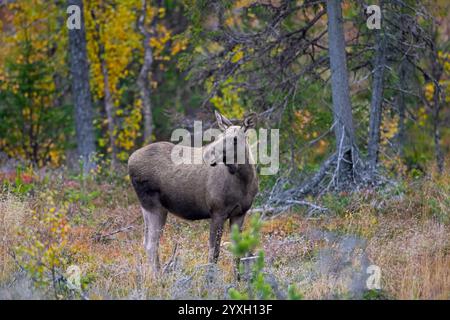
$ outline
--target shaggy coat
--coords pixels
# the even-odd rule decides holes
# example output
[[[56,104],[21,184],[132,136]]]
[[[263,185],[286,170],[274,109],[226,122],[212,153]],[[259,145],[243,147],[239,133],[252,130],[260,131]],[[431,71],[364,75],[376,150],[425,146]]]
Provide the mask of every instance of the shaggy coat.
[[[231,225],[236,223],[240,229],[246,213],[250,208],[258,189],[258,181],[254,164],[249,161],[250,153],[245,133],[247,129],[254,126],[253,116],[245,118],[242,126],[232,126],[231,122],[223,116],[216,113],[217,120],[220,128],[224,131],[222,138],[227,138],[242,137],[245,144],[246,160],[244,164],[225,164],[227,149],[223,153],[223,159],[217,159],[199,164],[174,164],[172,160],[172,152],[175,145],[168,142],[159,142],[148,145],[138,150],[131,155],[128,162],[129,175],[140,202],[144,216],[145,228],[144,245],[147,251],[149,261],[155,272],[159,269],[158,247],[161,233],[165,223],[168,211],[177,216],[188,220],[211,219],[209,261],[215,263],[219,257],[220,243],[224,223],[228,218]],[[208,146],[204,146],[202,152],[208,151]]]

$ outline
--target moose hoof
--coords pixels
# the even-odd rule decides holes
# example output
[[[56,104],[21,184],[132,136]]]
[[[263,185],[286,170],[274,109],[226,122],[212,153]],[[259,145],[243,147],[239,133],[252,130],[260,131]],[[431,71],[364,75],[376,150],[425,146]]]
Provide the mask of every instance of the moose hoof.
[[[208,282],[209,283],[215,282],[213,281],[215,280],[217,273],[217,265],[215,264],[210,264],[207,269],[206,274],[206,278]]]

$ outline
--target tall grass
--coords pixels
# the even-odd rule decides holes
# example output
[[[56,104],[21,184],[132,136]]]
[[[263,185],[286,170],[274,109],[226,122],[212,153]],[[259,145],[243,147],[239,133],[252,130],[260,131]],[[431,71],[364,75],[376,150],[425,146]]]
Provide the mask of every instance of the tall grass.
[[[448,173],[415,179],[406,179],[394,187],[377,191],[361,190],[353,194],[331,194],[319,200],[331,210],[325,215],[307,218],[299,211],[293,210],[262,223],[260,247],[264,250],[266,265],[263,271],[277,298],[285,298],[282,293],[288,291],[288,286],[293,284],[305,299],[354,298],[351,277],[361,268],[360,263],[365,259],[381,268],[382,297],[396,299],[449,299],[450,287],[450,199],[450,179]],[[213,283],[206,281],[208,241],[209,232],[208,221],[187,222],[170,215],[161,242],[161,257],[166,266],[164,275],[156,281],[148,272],[142,243],[143,225],[138,203],[125,176],[103,177],[100,173],[86,180],[60,172],[56,173],[48,172],[50,176],[27,180],[26,195],[16,190],[13,183],[4,184],[0,198],[0,288],[9,288],[19,274],[30,277],[27,267],[22,269],[9,253],[21,254],[15,250],[19,246],[33,246],[24,230],[37,234],[48,232],[44,225],[33,219],[33,212],[52,212],[53,208],[63,208],[61,220],[68,225],[64,246],[56,253],[62,256],[58,265],[53,266],[64,276],[68,266],[75,265],[81,267],[83,290],[90,299],[207,298],[228,298],[229,289],[241,286],[235,283],[233,274],[234,260],[230,247],[230,235],[228,230],[224,233],[221,256]],[[364,245],[351,250],[348,259],[342,262],[342,241],[359,238]],[[329,267],[325,272],[319,270],[325,251],[330,257]],[[47,298],[69,298],[80,297],[75,295],[54,295],[49,293],[42,295]]]

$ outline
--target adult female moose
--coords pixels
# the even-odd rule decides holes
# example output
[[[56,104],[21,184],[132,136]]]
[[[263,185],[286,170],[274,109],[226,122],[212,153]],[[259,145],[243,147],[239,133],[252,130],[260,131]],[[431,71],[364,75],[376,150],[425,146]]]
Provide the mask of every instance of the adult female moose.
[[[211,143],[201,148],[202,160],[199,164],[177,164],[172,161],[172,151],[176,145],[166,142],[159,142],[148,145],[134,152],[130,157],[128,163],[129,174],[134,188],[141,204],[145,224],[144,237],[144,245],[147,252],[149,262],[155,273],[159,270],[159,243],[161,234],[166,221],[168,211],[182,218],[190,220],[210,219],[209,262],[216,263],[219,256],[223,227],[226,220],[230,219],[230,226],[236,224],[241,229],[245,215],[251,206],[258,189],[258,182],[254,162],[251,156],[250,148],[247,139],[247,130],[255,126],[256,116],[252,114],[244,118],[241,126],[233,125],[231,121],[216,111],[216,118],[222,134]],[[239,150],[244,150],[244,161],[235,161]]]

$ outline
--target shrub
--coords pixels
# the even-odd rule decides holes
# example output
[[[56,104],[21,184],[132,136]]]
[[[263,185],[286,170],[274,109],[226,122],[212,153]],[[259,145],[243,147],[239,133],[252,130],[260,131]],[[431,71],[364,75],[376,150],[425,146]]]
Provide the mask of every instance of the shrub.
[[[19,234],[22,240],[22,244],[16,246],[14,251],[18,263],[21,267],[30,277],[37,288],[48,291],[53,291],[54,297],[58,299],[63,298],[67,293],[68,289],[64,278],[63,273],[67,268],[69,260],[68,258],[67,241],[70,226],[66,218],[66,213],[67,209],[64,207],[55,207],[51,196],[48,196],[49,204],[41,208],[36,209],[32,211],[31,222],[27,224],[20,229]]]
[[[250,275],[245,277],[248,282],[247,289],[241,292],[234,288],[229,289],[229,294],[232,299],[238,300],[249,299],[260,299],[265,300],[270,299],[274,299],[275,295],[271,286],[265,279],[264,270],[265,266],[264,255],[264,250],[259,250],[256,257],[252,257],[252,252],[260,245],[260,232],[262,224],[259,214],[255,214],[251,219],[250,223],[250,227],[247,231],[239,232],[238,226],[234,225],[232,229],[231,240],[232,238],[231,250],[235,258],[239,259],[239,273],[242,274],[248,273],[243,262],[242,263],[243,258],[254,258],[254,262],[252,265]],[[301,294],[297,292],[296,286],[290,285],[288,289],[288,299],[297,300],[302,298]]]

